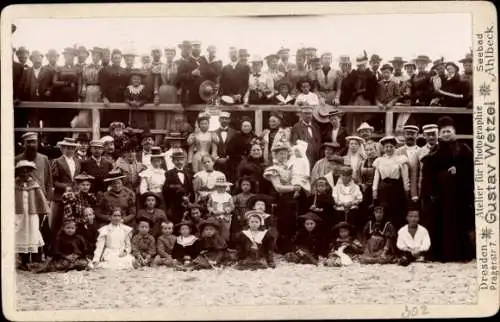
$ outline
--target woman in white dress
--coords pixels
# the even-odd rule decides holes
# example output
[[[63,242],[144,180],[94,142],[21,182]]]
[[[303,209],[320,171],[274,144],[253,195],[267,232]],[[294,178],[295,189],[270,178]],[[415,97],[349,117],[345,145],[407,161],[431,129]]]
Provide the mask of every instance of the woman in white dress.
[[[217,158],[217,147],[218,139],[217,135],[213,131],[209,131],[210,119],[210,115],[207,113],[201,113],[198,117],[199,130],[189,135],[187,141],[189,145],[188,159],[188,163],[192,164],[192,169],[194,173],[196,173],[203,170],[202,157],[205,155],[211,155],[214,160],[218,159]]]
[[[161,151],[161,147],[151,147],[151,166],[145,170],[139,173],[140,180],[139,193],[142,195],[148,192],[155,194],[161,202],[158,206],[160,209],[164,204],[162,191],[166,178],[165,174],[166,170],[161,167],[164,161],[164,155]]]
[[[116,208],[111,215],[111,223],[100,228],[93,260],[93,266],[98,268],[113,269],[132,269],[134,258],[131,254],[131,246],[132,228],[122,223],[122,214],[120,208]]]

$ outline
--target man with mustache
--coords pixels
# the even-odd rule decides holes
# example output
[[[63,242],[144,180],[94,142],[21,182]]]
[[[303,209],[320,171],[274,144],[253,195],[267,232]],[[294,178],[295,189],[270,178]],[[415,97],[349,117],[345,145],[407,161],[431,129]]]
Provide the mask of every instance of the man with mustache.
[[[24,133],[21,138],[24,144],[24,151],[20,154],[15,157],[15,163],[16,163],[22,160],[27,160],[35,163],[37,169],[33,171],[34,180],[37,180],[43,191],[47,200],[51,200],[50,199],[52,192],[52,188],[53,184],[49,161],[48,157],[44,154],[38,153],[38,138],[37,133],[31,132]]]
[[[420,162],[418,158],[418,152],[419,148],[416,143],[418,133],[420,129],[414,125],[405,125],[403,128],[405,141],[405,145],[402,146],[396,150],[396,155],[402,156],[404,159],[409,171],[410,187],[411,200],[414,202],[418,200],[418,179]]]

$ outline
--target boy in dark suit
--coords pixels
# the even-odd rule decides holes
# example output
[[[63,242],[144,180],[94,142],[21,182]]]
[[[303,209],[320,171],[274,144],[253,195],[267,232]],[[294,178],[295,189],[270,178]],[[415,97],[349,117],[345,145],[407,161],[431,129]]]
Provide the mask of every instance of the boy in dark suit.
[[[91,157],[86,160],[82,162],[82,171],[94,177],[95,179],[91,188],[91,192],[98,194],[103,193],[106,189],[103,181],[111,170],[113,169],[113,164],[107,160],[103,159],[102,156],[104,150],[104,146],[102,142],[98,141],[91,141],[90,144],[91,153]]]
[[[168,218],[175,224],[179,223],[181,220],[186,207],[189,202],[194,200],[194,197],[192,181],[192,174],[187,169],[185,165],[186,157],[185,153],[181,148],[172,153],[172,159],[175,167],[165,173],[166,178],[163,189],[163,194],[166,205]]]
[[[308,143],[306,154],[310,164],[314,165],[318,158],[318,155],[321,143],[321,133],[319,128],[312,120],[313,116],[312,114],[313,108],[310,106],[301,106],[300,119],[292,128],[291,133],[291,141],[292,145],[296,144],[297,140],[301,140]]]

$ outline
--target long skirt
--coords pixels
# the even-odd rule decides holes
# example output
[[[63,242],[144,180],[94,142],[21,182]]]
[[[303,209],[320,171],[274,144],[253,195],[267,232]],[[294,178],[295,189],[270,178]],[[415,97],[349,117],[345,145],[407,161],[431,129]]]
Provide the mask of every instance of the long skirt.
[[[44,246],[44,242],[40,230],[40,223],[38,214],[32,215],[26,213],[22,214],[16,214],[15,223],[16,251],[16,253],[26,254],[29,253],[39,253],[39,248]]]
[[[396,230],[398,230],[406,224],[406,207],[407,199],[406,194],[404,190],[403,183],[402,179],[384,179],[379,183],[378,192],[378,198],[379,202],[385,205],[385,214],[390,221],[394,224]]]
[[[162,84],[159,88],[158,95],[159,93],[159,100],[160,104],[174,104],[178,102],[178,89],[172,85]],[[155,128],[158,129],[168,130],[173,128],[174,119],[173,118],[173,113],[169,112],[159,111],[155,113]]]
[[[296,199],[293,196],[293,192],[288,193],[283,193],[278,196],[277,205],[276,215],[277,219],[277,228],[279,235],[277,239],[277,248],[279,253],[286,254],[292,250],[292,244],[291,240],[295,233],[297,229],[297,222],[299,206],[299,201],[300,197]]]
[[[115,249],[108,249],[110,248],[104,250],[104,255],[103,253],[102,260],[98,263],[97,267],[107,269],[128,269],[133,268],[133,264],[135,259],[130,253],[122,257],[119,256],[121,250]]]

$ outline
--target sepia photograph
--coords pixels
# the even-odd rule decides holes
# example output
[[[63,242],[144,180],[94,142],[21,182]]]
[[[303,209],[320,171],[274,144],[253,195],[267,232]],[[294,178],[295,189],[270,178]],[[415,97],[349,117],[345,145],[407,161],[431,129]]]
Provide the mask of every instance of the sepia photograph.
[[[2,15],[2,160],[2,203],[2,259],[12,264],[2,268],[2,280],[8,277],[12,312],[41,314],[55,311],[124,310],[210,308],[212,313],[199,319],[218,319],[217,308],[259,307],[264,313],[268,305],[297,307],[347,305],[397,305],[396,318],[441,316],[432,306],[498,306],[498,301],[484,304],[479,292],[498,297],[498,201],[488,194],[499,192],[495,182],[492,190],[482,185],[498,179],[498,139],[495,135],[498,118],[498,58],[495,29],[474,27],[481,13],[495,8],[487,3],[470,9],[459,4],[454,12],[425,2],[391,12],[389,4],[316,4],[302,13],[281,4],[246,12],[242,3],[233,5],[241,14],[202,14],[207,5],[192,4],[182,16],[182,4],[146,6],[114,4],[118,11],[108,18],[109,6],[98,15],[99,5],[80,14],[61,4],[52,16],[51,5],[36,6],[10,7]],[[110,314],[106,319],[131,319]],[[351,307],[352,316],[363,314]],[[277,314],[263,318],[284,318]],[[489,132],[492,119],[495,132]]]

